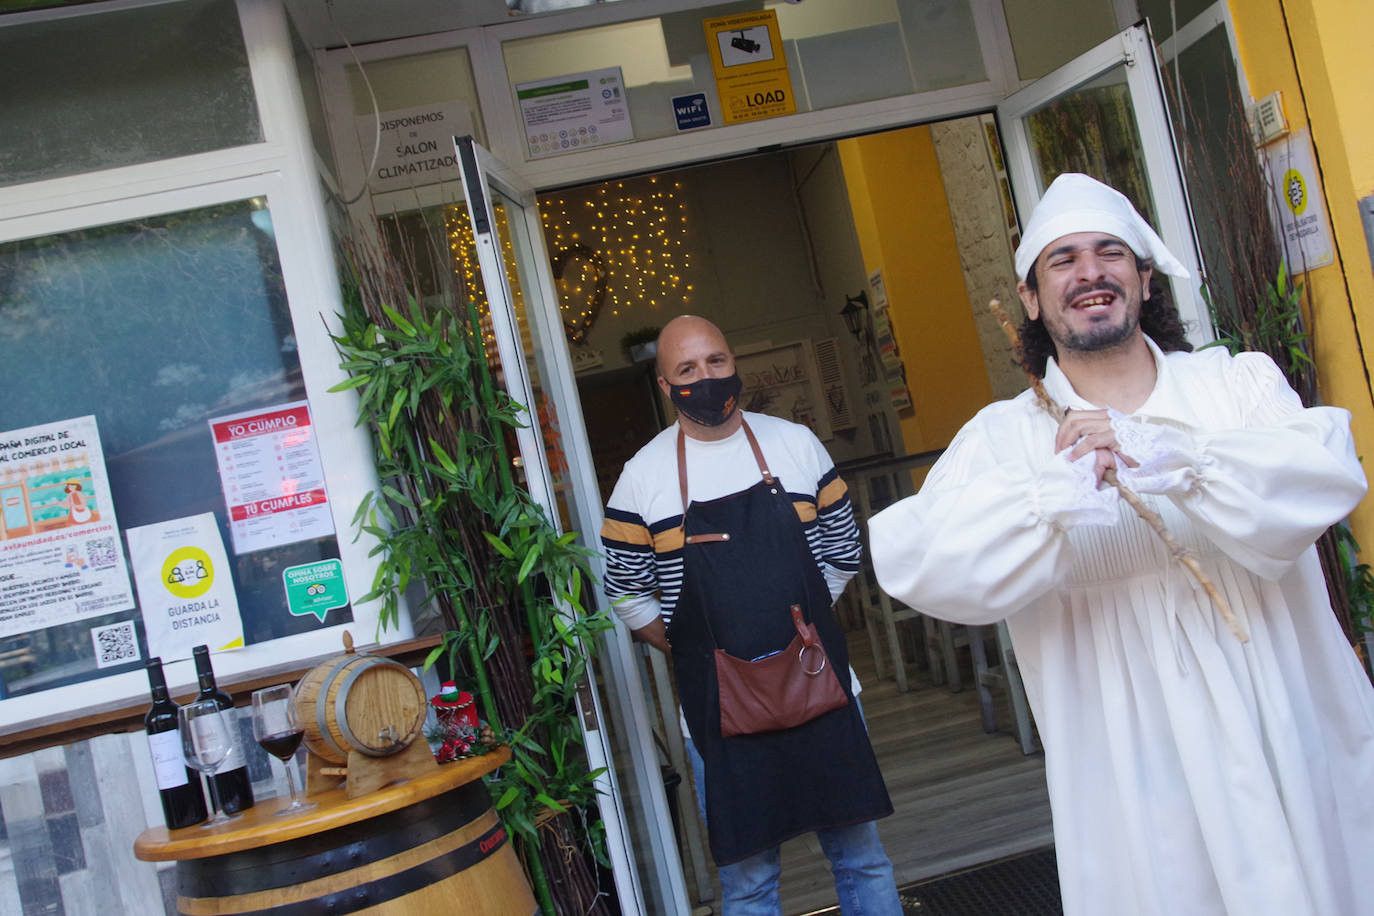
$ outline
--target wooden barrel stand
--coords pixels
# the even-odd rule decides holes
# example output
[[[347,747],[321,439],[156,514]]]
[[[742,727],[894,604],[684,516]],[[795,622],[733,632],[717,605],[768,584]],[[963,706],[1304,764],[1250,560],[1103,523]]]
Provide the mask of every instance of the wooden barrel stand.
[[[137,857],[151,861],[176,860],[179,912],[186,916],[347,914],[358,913],[370,916],[437,916],[459,912],[473,916],[530,916],[538,910],[522,869],[480,777],[508,759],[509,749],[501,748],[489,754],[446,764],[423,776],[350,800],[342,787],[314,796],[320,807],[291,818],[273,816],[289,799],[267,799],[231,823],[210,830],[197,826],[171,832],[161,826],[144,831],[134,846]]]

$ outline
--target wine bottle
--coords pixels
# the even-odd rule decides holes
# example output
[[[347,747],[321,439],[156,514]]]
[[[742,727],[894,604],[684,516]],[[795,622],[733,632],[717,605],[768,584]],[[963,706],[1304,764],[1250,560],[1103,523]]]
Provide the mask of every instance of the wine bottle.
[[[228,756],[213,777],[221,809],[229,815],[251,808],[255,803],[246,760],[238,730],[231,716],[230,723],[232,746]],[[217,687],[211,664],[208,646],[200,645],[192,649],[200,688],[197,700],[214,700],[222,710],[232,710],[234,706],[231,696]]]
[[[151,690],[152,704],[145,716],[144,721],[166,825],[170,829],[179,829],[206,821],[208,813],[199,775],[186,766],[178,725],[177,706],[169,698],[160,658],[154,657],[148,660],[146,668]]]

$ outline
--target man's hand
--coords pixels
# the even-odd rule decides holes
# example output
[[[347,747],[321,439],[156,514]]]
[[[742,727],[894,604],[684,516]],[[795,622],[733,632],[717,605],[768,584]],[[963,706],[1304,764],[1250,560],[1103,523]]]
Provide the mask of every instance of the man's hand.
[[[1116,467],[1118,457],[1126,467],[1138,467],[1137,462],[1119,451],[1120,447],[1107,410],[1068,410],[1057,431],[1055,446],[1056,453],[1072,448],[1067,457],[1069,461],[1075,461],[1091,451],[1096,451],[1094,471],[1099,486],[1107,469]]]
[[[654,618],[653,622],[643,627],[631,631],[634,638],[644,642],[666,653],[670,653],[670,645],[666,636],[666,628],[663,619],[661,616]]]

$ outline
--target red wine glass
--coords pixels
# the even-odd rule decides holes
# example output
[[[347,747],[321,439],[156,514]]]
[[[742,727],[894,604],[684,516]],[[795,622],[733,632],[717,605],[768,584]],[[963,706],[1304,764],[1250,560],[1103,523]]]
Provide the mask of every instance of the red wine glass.
[[[276,816],[289,816],[317,807],[315,802],[303,802],[299,797],[294,773],[293,758],[303,738],[303,728],[297,716],[291,684],[286,684],[257,690],[252,695],[252,719],[254,736],[259,745],[270,754],[283,762],[291,798],[291,803],[276,812]]]

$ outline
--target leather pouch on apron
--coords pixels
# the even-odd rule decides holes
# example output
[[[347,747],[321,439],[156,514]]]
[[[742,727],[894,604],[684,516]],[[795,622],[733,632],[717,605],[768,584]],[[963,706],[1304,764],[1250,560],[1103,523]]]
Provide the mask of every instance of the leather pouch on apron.
[[[832,710],[845,706],[849,701],[829,661],[813,624],[804,622],[800,605],[792,605],[791,612],[797,634],[783,651],[752,661],[738,658],[719,648],[714,649],[714,661],[717,675],[722,735],[728,737],[793,728]]]

